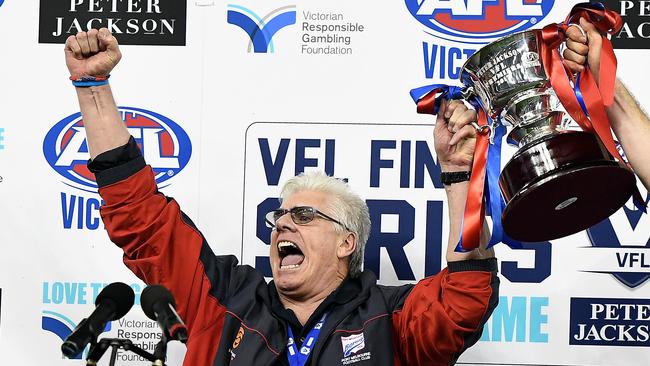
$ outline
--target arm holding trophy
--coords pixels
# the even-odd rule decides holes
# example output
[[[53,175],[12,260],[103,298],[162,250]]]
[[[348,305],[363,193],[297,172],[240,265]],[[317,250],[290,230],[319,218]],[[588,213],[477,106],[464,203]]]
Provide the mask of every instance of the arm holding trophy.
[[[439,114],[436,109],[453,106],[443,101],[464,98],[478,113],[473,122],[458,125],[452,120],[461,116],[460,110],[448,114],[450,133],[458,133],[453,142],[462,142],[467,134],[476,133],[469,187],[463,195],[466,199],[462,221],[462,250],[476,249],[483,240],[484,213],[489,211],[493,225],[488,247],[500,242],[519,249],[523,242],[549,241],[581,231],[604,219],[624,204],[633,195],[637,204],[641,201],[633,172],[621,163],[621,158],[611,132],[608,114],[626,150],[636,136],[622,136],[625,132],[618,120],[629,118],[636,106],[625,100],[625,94],[618,90],[614,99],[616,60],[609,42],[603,39],[603,55],[594,55],[602,65],[600,85],[594,77],[593,62],[585,66],[587,53],[593,52],[581,27],[572,25],[584,18],[596,23],[591,29],[612,34],[620,28],[620,16],[600,4],[582,3],[574,6],[564,23],[551,23],[545,27],[512,34],[488,44],[469,57],[460,72],[461,87],[437,84],[412,89],[411,95],[417,105],[418,113]],[[501,140],[518,149],[508,162],[501,164]],[[641,154],[634,151],[626,151],[633,166],[643,165]],[[564,60],[557,49],[566,41],[567,48]],[[444,152],[435,146],[445,172]],[[449,192],[451,202],[460,186]],[[454,206],[450,204],[450,217],[454,217]],[[566,72],[567,67],[576,75],[572,78]],[[580,127],[579,131],[569,125],[574,122]],[[642,179],[648,173],[638,172]]]
[[[462,101],[454,100],[448,103],[443,101],[438,112],[434,133],[435,146],[436,152],[443,174],[452,175],[460,175],[467,172],[467,178],[472,168],[473,155],[476,143],[476,130],[471,124],[477,122],[477,112],[469,108]],[[444,185],[448,203],[450,225],[449,237],[446,257],[448,261],[456,261],[468,259],[482,259],[494,257],[494,249],[484,249],[490,237],[489,230],[486,225],[481,233],[481,245],[477,249],[464,253],[458,252],[454,250],[459,240],[461,233],[461,226],[469,184],[469,179],[452,183],[448,183]]]
[[[621,81],[617,79],[614,98],[614,104],[607,109],[612,127],[616,135],[619,139],[627,158],[646,189],[650,190],[650,146],[648,143],[650,140],[650,120],[647,114],[643,111],[638,103]]]
[[[615,86],[613,103],[606,108],[612,129],[620,141],[621,145],[630,164],[645,187],[650,191],[650,143],[650,120],[639,104],[621,81],[617,78]],[[601,61],[602,41],[602,36],[595,26],[582,18],[579,27],[570,27],[567,33],[567,48],[564,53],[565,63],[573,72],[581,72],[585,66],[590,68],[597,84],[599,81],[599,73]]]

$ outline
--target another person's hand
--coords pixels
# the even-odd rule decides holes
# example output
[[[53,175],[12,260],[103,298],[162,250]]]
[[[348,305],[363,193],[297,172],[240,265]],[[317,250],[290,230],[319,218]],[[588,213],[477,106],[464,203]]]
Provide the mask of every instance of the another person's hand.
[[[477,121],[477,115],[475,111],[469,108],[461,101],[454,100],[450,102],[442,101],[440,106],[436,124],[434,131],[434,143],[437,156],[442,170],[446,172],[457,171],[470,171],[472,167],[473,158],[476,141],[476,129],[469,123]]]
[[[566,32],[567,37],[566,44],[567,48],[565,49],[563,54],[565,63],[573,73],[581,72],[584,68],[586,62],[597,83],[599,80],[600,60],[602,48],[602,36],[595,26],[583,18],[579,21],[580,27],[585,31],[584,35],[577,26],[570,26]]]
[[[101,28],[100,30],[92,29],[87,32],[80,32],[75,35],[70,36],[66,41],[65,48],[65,54],[66,64],[72,77],[76,78],[87,77],[100,77],[107,76],[117,64],[120,60],[122,56],[116,39],[107,28]]]

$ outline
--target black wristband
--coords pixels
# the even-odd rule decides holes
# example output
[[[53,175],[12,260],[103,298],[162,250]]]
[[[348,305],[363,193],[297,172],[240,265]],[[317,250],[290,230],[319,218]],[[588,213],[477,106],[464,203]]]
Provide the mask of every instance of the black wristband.
[[[471,176],[471,171],[460,171],[458,172],[441,172],[440,176],[441,182],[445,185],[467,181],[469,181]]]

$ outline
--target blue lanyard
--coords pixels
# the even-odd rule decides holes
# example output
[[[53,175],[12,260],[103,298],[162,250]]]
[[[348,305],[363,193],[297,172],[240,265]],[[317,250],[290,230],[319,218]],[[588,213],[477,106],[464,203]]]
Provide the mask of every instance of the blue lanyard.
[[[292,331],[291,326],[288,324],[288,341],[287,345],[288,349],[287,356],[290,366],[304,366],[319,335],[321,329],[329,313],[325,313],[318,323],[313,328],[308,334],[299,351],[297,350]]]

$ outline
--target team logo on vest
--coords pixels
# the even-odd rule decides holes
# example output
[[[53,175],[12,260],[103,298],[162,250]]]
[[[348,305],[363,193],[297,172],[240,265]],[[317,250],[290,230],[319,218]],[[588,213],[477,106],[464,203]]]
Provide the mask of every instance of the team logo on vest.
[[[604,248],[619,248],[623,250],[616,255],[619,267],[627,269],[633,269],[633,271],[610,272],[618,281],[631,288],[638,287],[650,278],[650,223],[650,216],[635,208],[624,206],[622,210],[617,211],[613,216],[586,230],[592,246]],[[647,205],[650,201],[650,192],[646,200]]]
[[[289,6],[281,7],[272,11],[263,17],[259,16],[253,11],[243,6],[237,5],[229,4],[227,14],[227,23],[240,27],[249,36],[248,51],[250,53],[251,49],[256,53],[263,53],[274,52],[274,48],[272,39],[277,32],[283,28],[296,23],[296,15],[295,6]]]
[[[159,187],[163,188],[167,180],[179,173],[187,164],[190,158],[192,149],[189,137],[179,125],[167,117],[154,112],[132,107],[120,107],[119,111],[131,135],[135,138],[147,163],[152,166]],[[97,186],[93,175],[86,166],[89,157],[85,131],[83,125],[83,121],[80,113],[76,113],[65,118],[54,125],[46,135],[43,145],[43,153],[50,166],[65,179],[64,184],[86,191],[96,192]]]
[[[341,337],[342,346],[343,350],[343,356],[348,357],[357,352],[365,348],[365,342],[363,333],[359,334],[354,334],[347,337]]]
[[[421,23],[432,30],[434,35],[444,39],[469,43],[487,43],[502,37],[508,34],[524,30],[532,27],[548,15],[554,4],[554,0],[406,0],[406,5],[411,14]]]
[[[236,338],[233,343],[232,348],[233,350],[237,348],[239,346],[244,335],[244,331],[243,327],[240,326],[240,327],[237,333]]]

